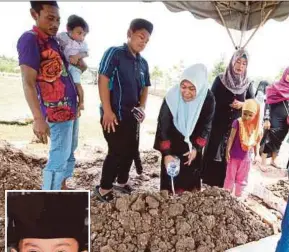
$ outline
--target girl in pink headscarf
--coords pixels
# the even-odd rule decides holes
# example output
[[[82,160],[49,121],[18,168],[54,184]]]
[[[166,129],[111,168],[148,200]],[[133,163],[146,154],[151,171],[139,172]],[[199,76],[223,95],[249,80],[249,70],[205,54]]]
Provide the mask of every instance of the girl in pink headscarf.
[[[278,168],[276,163],[276,159],[282,143],[286,136],[288,132],[289,126],[289,113],[288,115],[289,110],[288,106],[289,96],[289,67],[284,72],[282,78],[277,82],[270,86],[266,90],[267,99],[267,103],[270,107],[270,118],[271,128],[269,133],[267,142],[265,145],[264,150],[262,156],[262,164],[265,168],[266,164],[266,160],[269,155],[272,156],[272,160],[271,165],[276,168]]]

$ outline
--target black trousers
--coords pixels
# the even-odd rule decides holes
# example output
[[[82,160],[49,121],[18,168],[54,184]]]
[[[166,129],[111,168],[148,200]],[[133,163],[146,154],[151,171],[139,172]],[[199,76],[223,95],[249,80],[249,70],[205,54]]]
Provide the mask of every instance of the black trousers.
[[[289,127],[286,120],[287,120],[287,112],[282,101],[279,103],[270,105],[271,127],[266,137],[267,137],[263,152],[267,154],[272,154],[270,153],[274,152],[278,153],[280,149],[282,143],[286,136],[288,132]],[[287,102],[285,102],[285,105],[288,106]]]
[[[140,123],[137,123],[136,139],[136,147],[134,156],[134,160],[135,164],[138,163],[141,165],[141,161],[139,149],[139,145],[140,133]]]
[[[116,132],[112,132],[108,133],[105,131],[103,131],[104,136],[108,144],[108,153],[104,161],[102,171],[102,175],[100,184],[101,188],[109,190],[113,187],[113,183],[117,180],[118,183],[123,184],[127,183],[129,178],[129,174],[132,163],[135,156],[138,151],[138,125],[136,119],[132,117],[126,118],[121,121],[119,121],[119,125],[116,126]]]

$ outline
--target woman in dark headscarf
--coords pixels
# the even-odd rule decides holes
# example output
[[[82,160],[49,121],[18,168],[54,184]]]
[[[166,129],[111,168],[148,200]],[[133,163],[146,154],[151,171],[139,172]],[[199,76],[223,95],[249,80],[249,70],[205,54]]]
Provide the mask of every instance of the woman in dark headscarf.
[[[243,48],[234,53],[228,66],[224,74],[216,77],[211,89],[215,97],[216,103],[215,115],[213,121],[210,139],[205,153],[204,162],[205,160],[203,175],[203,182],[209,185],[214,186],[223,187],[226,171],[227,164],[225,156],[225,152],[233,121],[241,116],[242,108],[245,99],[254,98],[253,88],[247,77],[248,54]]]
[[[265,145],[262,156],[262,165],[266,167],[266,158],[270,155],[272,156],[272,160],[271,165],[277,168],[276,159],[282,143],[286,136],[288,132],[289,126],[289,103],[288,105],[289,97],[289,67],[284,72],[282,78],[277,82],[270,86],[266,88],[267,100],[267,104],[269,104],[270,110],[270,119],[271,127],[268,136],[268,141]]]

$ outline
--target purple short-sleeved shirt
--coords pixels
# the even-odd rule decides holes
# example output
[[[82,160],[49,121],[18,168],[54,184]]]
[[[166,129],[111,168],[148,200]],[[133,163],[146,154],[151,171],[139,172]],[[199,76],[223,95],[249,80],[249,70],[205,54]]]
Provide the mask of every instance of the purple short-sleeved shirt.
[[[36,85],[38,94],[39,101],[43,115],[49,122],[61,122],[76,119],[77,93],[73,81],[67,70],[68,64],[65,59],[58,43],[54,37],[49,37],[34,26],[33,30],[26,32],[19,38],[17,46],[19,61],[19,65],[25,65],[32,68],[38,72]]]
[[[234,139],[230,154],[230,157],[234,159],[245,160],[250,159],[250,152],[248,151],[244,151],[241,147],[241,145],[239,133],[239,122],[238,120],[234,120],[233,125],[232,123],[232,128],[235,128],[236,130],[236,132],[235,139]]]

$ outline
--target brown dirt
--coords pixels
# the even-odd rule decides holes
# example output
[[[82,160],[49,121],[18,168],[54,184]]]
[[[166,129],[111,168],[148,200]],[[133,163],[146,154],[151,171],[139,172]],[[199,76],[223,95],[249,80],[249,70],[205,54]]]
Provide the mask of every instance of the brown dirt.
[[[273,230],[266,224],[261,221],[259,217],[249,211],[244,205],[233,198],[226,191],[216,188],[208,188],[201,192],[183,194],[182,197],[175,198],[168,195],[167,191],[159,192],[148,192],[135,194],[118,198],[113,203],[107,204],[97,203],[96,199],[92,196],[91,207],[92,224],[91,228],[92,236],[92,251],[109,252],[119,252],[123,251],[132,252],[159,252],[163,251],[178,252],[183,252],[187,251],[194,252],[211,252],[224,251],[235,246],[243,244],[263,238],[273,234]]]
[[[273,192],[276,196],[282,198],[286,201],[288,201],[289,189],[289,180],[279,180],[277,183],[267,186],[267,190],[268,189]]]
[[[131,182],[138,192],[130,196],[118,196],[112,204],[102,204],[97,202],[94,195],[92,196],[91,207],[91,218],[92,224],[91,229],[92,251],[110,252],[115,251],[145,251],[149,252],[164,251],[194,251],[198,252],[207,251],[222,251],[226,249],[271,235],[273,231],[267,224],[263,223],[257,215],[253,214],[242,204],[221,189],[211,188],[206,189],[202,192],[184,194],[181,198],[172,198],[165,192],[158,193],[159,175],[159,154],[153,151],[142,152],[145,174],[149,178],[143,181],[138,177],[133,168]],[[0,194],[0,252],[4,251],[4,190],[10,189],[40,189],[41,181],[41,170],[47,159],[41,159],[24,153],[2,141],[0,145],[0,183],[1,187]],[[90,153],[95,159],[89,162],[78,162],[75,171],[75,179],[78,189],[83,188],[93,190],[99,180],[104,154],[99,148],[91,149]],[[151,192],[146,192],[146,188],[150,188]]]
[[[5,243],[4,242],[4,229],[5,223],[4,219],[5,215],[5,190],[17,190],[24,189],[31,190],[40,189],[40,176],[41,168],[46,161],[45,159],[40,159],[33,156],[26,155],[22,152],[12,147],[8,144],[6,142],[0,141],[0,231],[0,251],[3,252]]]

